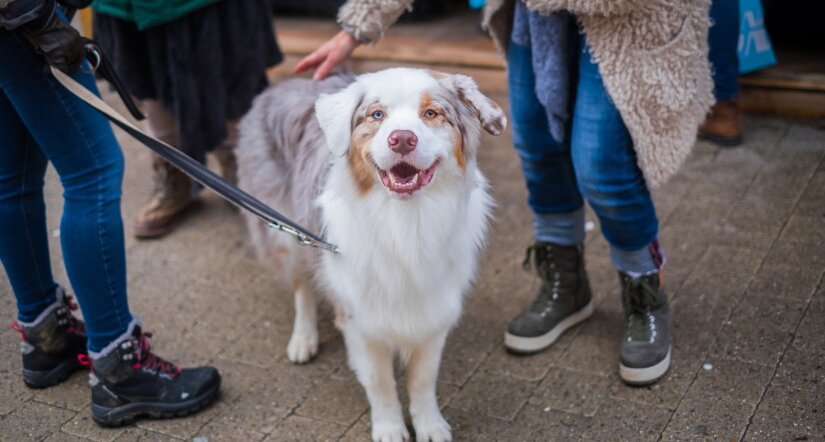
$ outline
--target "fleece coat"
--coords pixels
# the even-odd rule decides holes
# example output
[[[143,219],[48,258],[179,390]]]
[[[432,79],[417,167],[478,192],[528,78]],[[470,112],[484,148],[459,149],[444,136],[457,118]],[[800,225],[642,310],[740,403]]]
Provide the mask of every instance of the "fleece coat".
[[[524,0],[529,9],[544,14],[565,10],[575,15],[589,43],[592,56],[599,67],[606,89],[617,107],[632,137],[639,164],[649,186],[654,188],[662,184],[675,173],[689,154],[695,142],[697,129],[713,103],[711,71],[708,56],[709,0]],[[349,0],[339,11],[338,21],[346,31],[362,42],[378,41],[387,29],[411,4],[411,0]],[[506,52],[512,28],[515,0],[488,0],[484,13],[484,25],[490,32],[499,51]]]

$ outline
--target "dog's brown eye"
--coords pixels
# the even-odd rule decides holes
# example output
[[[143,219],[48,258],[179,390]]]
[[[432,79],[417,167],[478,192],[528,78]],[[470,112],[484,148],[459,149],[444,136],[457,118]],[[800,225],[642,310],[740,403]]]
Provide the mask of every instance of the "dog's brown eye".
[[[384,116],[384,112],[380,110],[375,110],[371,115],[372,118],[378,120],[382,119]]]
[[[437,112],[431,109],[427,109],[424,113],[424,116],[427,118],[434,118],[438,115]]]

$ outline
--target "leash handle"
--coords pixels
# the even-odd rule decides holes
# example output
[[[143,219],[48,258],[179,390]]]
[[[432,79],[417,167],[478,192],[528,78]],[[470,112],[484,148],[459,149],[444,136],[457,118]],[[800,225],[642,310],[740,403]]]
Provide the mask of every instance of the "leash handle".
[[[69,76],[58,69],[51,67],[52,74],[66,89],[101,113],[114,124],[122,129],[153,151],[196,181],[216,192],[221,197],[233,204],[256,215],[270,226],[293,236],[300,244],[319,248],[338,254],[338,247],[325,241],[287,218],[251,195],[238,188],[179,150],[143,132],[98,97]]]
[[[101,47],[94,41],[84,37],[82,40],[87,53],[86,57],[92,66],[92,72],[97,72],[113,86],[127,109],[133,117],[139,121],[145,120],[145,116],[135,102],[132,96],[112,65],[109,59],[105,56]]]

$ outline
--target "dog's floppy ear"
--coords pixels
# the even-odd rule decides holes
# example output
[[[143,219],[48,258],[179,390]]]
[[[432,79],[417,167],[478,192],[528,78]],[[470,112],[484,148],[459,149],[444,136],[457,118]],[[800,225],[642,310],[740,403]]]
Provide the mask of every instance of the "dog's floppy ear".
[[[492,100],[480,92],[474,80],[468,76],[457,74],[434,73],[434,75],[443,86],[454,93],[458,99],[469,109],[473,112],[478,119],[482,127],[489,133],[493,135],[498,135],[502,133],[506,127],[507,123],[507,118],[500,106]]]
[[[359,83],[353,83],[340,91],[330,94],[322,94],[315,104],[316,117],[324,134],[328,147],[335,156],[340,156],[347,152],[350,146],[353,116],[354,111],[361,101],[363,93]]]

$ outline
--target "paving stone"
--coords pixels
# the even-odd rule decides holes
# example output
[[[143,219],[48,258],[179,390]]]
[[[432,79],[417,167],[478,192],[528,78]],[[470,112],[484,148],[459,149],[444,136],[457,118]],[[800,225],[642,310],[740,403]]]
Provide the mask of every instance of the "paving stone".
[[[169,441],[182,440],[171,436],[158,433],[132,426],[127,429],[121,436],[116,439],[116,442],[146,442]]]
[[[776,240],[779,235],[782,228],[782,223],[773,223],[760,221],[756,219],[738,218],[731,218],[722,221],[711,229],[708,233],[709,238],[716,244],[727,246],[749,249],[759,251],[765,251],[769,250]]]
[[[469,316],[465,316],[459,324],[448,337],[443,354],[439,375],[441,381],[457,385],[463,385],[493,350],[499,346],[503,339],[504,324],[485,320],[476,320]]]
[[[712,352],[718,356],[775,366],[793,335],[802,316],[806,305],[800,302],[783,300],[746,294],[744,298],[732,315],[729,322],[725,326]]]
[[[618,365],[618,350],[621,336],[604,336],[579,333],[574,339],[558,362],[557,366],[571,370],[587,372],[603,376],[612,376],[616,374]]]
[[[78,412],[86,408],[91,401],[91,392],[89,384],[89,375],[85,369],[75,373],[65,382],[57,386],[37,391],[34,400],[51,405],[56,406]]]
[[[825,199],[825,169],[821,169],[814,173],[805,190],[799,199],[793,213],[798,215],[825,218],[825,208],[822,203]]]
[[[821,391],[799,390],[783,386],[771,386],[767,391],[763,399],[751,420],[751,424],[743,439],[752,441],[769,440],[779,441],[784,440],[825,440],[825,396]]]
[[[371,440],[371,428],[369,411],[365,411],[360,417],[339,439],[340,442],[354,442],[367,441]],[[412,432],[409,421],[407,424],[408,430]]]
[[[606,398],[609,392],[609,388],[613,382],[612,377],[608,377],[576,371],[554,368],[547,375],[529,400],[530,404],[540,408],[547,408],[591,417],[595,415],[597,411]]]
[[[91,439],[84,438],[59,431],[51,434],[44,442],[87,442]]]
[[[674,414],[663,435],[662,440],[716,439],[724,440],[739,439],[744,431],[773,373],[773,368],[747,362],[711,359],[706,361],[710,368],[701,370]]]
[[[712,274],[725,274],[740,275],[749,280],[758,268],[765,255],[765,252],[733,247],[723,246],[711,245],[699,261],[696,268]]]
[[[555,364],[571,341],[574,334],[570,332],[565,334],[549,348],[539,353],[528,355],[518,355],[510,353],[502,346],[496,348],[483,363],[479,369],[483,372],[492,373],[529,381],[540,381]]]
[[[299,416],[290,416],[281,423],[266,439],[267,442],[272,442],[303,441],[310,440],[319,441],[336,441],[347,430],[346,426],[330,422],[315,420]]]
[[[329,378],[315,388],[303,403],[296,409],[295,413],[301,416],[338,423],[342,425],[352,425],[368,407],[366,395],[360,384],[356,380],[345,381]]]
[[[587,440],[586,432],[592,425],[593,419],[575,414],[567,413],[537,406],[527,405],[521,411],[512,424],[500,431],[498,440],[529,441],[543,441],[547,440],[558,441],[572,441]]]
[[[135,424],[137,428],[161,434],[165,437],[169,436],[180,439],[189,439],[193,436],[203,427],[225,411],[228,405],[219,399],[197,414],[181,418],[172,419],[156,420],[147,419],[139,421]]]
[[[538,385],[533,382],[520,380],[500,375],[476,373],[468,382],[457,396],[451,401],[450,406],[464,410],[476,412],[485,415],[507,420],[512,420]]]
[[[637,403],[629,401],[611,399],[604,402],[586,430],[582,440],[646,441],[656,441],[667,424],[671,415],[669,410],[646,404]]]
[[[811,301],[793,340],[783,355],[777,369],[774,381],[774,385],[784,385],[807,390],[821,390],[825,384],[825,349],[822,345],[822,334],[825,329],[825,286],[817,294]]]
[[[751,283],[749,291],[757,295],[806,302],[810,299],[819,281],[821,273],[809,267],[799,267],[783,264],[766,264],[760,268]]]
[[[251,430],[263,434],[269,434],[285,418],[290,414],[290,410],[285,408],[280,408],[277,406],[279,399],[273,396],[273,392],[268,390],[262,394],[259,390],[253,389],[236,401],[231,404],[219,419],[224,421],[232,426]]]
[[[52,433],[58,431],[63,424],[71,419],[76,414],[71,411],[37,402],[27,402],[0,420],[0,434],[4,440],[15,441],[36,441],[44,439]]]
[[[222,357],[239,361],[246,364],[264,368],[270,367],[286,353],[286,348],[290,338],[290,332],[278,327],[278,324],[265,319],[261,319],[247,331],[231,344],[222,355]]]
[[[508,431],[514,427],[513,423],[485,415],[472,411],[463,410],[449,405],[443,412],[444,417],[451,426],[454,441],[498,441],[511,439],[509,437]]]
[[[90,409],[86,408],[78,413],[72,420],[64,424],[61,429],[63,432],[95,441],[102,442],[109,442],[115,440],[125,432],[125,428],[104,428],[98,425],[93,421]]]
[[[21,373],[21,359],[18,348],[18,342],[14,342],[14,352],[5,352],[0,355],[0,416],[10,413],[29,400],[34,396],[34,391],[26,387],[23,381]]]
[[[264,440],[265,435],[261,433],[249,430],[248,428],[238,427],[227,423],[223,421],[213,421],[202,428],[192,440],[197,440],[203,438],[209,441],[247,441],[251,442]]]

